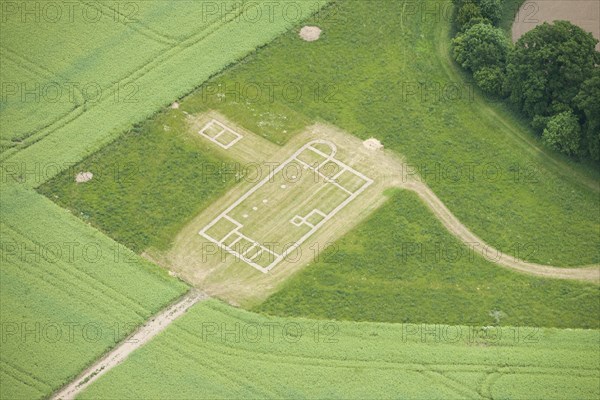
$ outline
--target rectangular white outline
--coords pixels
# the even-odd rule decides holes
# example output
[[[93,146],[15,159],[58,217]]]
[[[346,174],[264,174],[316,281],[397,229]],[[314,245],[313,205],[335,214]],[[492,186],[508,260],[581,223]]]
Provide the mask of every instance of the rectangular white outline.
[[[211,119],[198,133],[223,148],[228,149],[234,145],[244,137],[226,126],[222,123],[215,119]],[[236,138],[227,144],[223,144],[216,139],[226,132],[232,133]],[[211,137],[204,132],[214,125],[216,125],[223,130],[213,137]]]
[[[263,273],[267,273],[289,254],[297,248],[317,230],[372,184],[373,180],[335,158],[336,150],[335,144],[322,140],[315,140],[306,144],[299,149],[283,163],[273,170],[263,179],[245,193],[201,230],[199,234],[210,241]],[[325,182],[333,184],[350,195],[327,215],[316,208],[311,213],[317,212],[323,215],[323,219],[315,225],[303,236],[281,254],[274,252],[239,232],[243,225],[228,215],[235,208],[267,183],[271,181],[276,174],[280,172],[291,162],[298,162],[310,169],[323,178]],[[355,174],[366,182],[360,188],[352,192],[342,186],[333,178],[328,178],[318,170],[329,161],[336,163],[342,170],[335,175],[338,176],[345,171],[349,171]],[[222,239],[218,241],[206,233],[212,227],[223,218],[227,219],[237,226]],[[251,248],[259,248],[252,259],[246,257],[247,251],[241,255],[231,247],[242,238],[253,244]],[[324,157],[325,161],[314,167],[297,158],[306,148]],[[267,267],[262,267],[252,260],[265,251],[276,257]],[[328,155],[313,147],[316,142],[328,145],[332,150],[332,154]],[[229,247],[223,243],[232,233],[239,236]]]

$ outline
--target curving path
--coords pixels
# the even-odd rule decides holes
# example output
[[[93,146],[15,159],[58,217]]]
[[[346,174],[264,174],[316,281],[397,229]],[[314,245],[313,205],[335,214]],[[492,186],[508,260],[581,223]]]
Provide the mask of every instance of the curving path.
[[[419,182],[414,181],[401,184],[402,188],[414,191],[425,203],[448,230],[452,234],[459,239],[469,247],[476,243],[479,248],[486,248],[487,254],[494,254],[493,260],[486,256],[486,259],[502,266],[508,268],[533,275],[552,278],[567,279],[600,283],[600,265],[593,265],[576,268],[564,268],[531,263],[521,260],[516,257],[500,252],[487,244],[473,233],[459,221],[427,185]]]

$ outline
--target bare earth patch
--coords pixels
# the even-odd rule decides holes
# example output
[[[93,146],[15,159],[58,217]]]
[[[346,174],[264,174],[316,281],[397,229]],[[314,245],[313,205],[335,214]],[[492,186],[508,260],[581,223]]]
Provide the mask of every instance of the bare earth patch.
[[[319,27],[313,26],[304,26],[300,31],[299,35],[303,40],[311,42],[319,39],[322,32],[322,31]]]
[[[596,0],[564,0],[560,1],[552,0],[547,1],[526,1],[521,7],[515,18],[512,28],[512,37],[515,42],[523,35],[537,26],[545,22],[551,23],[556,20],[566,20],[580,27],[584,30],[592,33],[595,38],[600,40],[600,1]],[[596,50],[600,51],[600,43],[596,46]]]
[[[90,181],[93,177],[93,173],[89,172],[81,172],[76,175],[75,180],[78,183],[82,183]]]
[[[364,147],[370,150],[383,150],[384,147],[382,143],[378,140],[374,138],[371,138],[363,142]]]

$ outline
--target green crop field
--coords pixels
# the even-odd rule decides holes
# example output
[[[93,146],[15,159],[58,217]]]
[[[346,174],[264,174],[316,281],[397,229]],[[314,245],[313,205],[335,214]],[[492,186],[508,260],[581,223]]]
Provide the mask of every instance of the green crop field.
[[[154,399],[171,398],[174,392],[181,398],[197,397],[200,392],[203,398],[401,398],[439,399],[460,398],[531,398],[532,391],[536,398],[555,399],[596,398],[600,393],[598,382],[599,361],[595,353],[589,350],[598,344],[598,331],[519,328],[485,329],[475,326],[457,326],[313,321],[308,319],[268,318],[233,308],[213,300],[198,304],[151,343],[102,377],[79,397],[83,399],[116,398]]]
[[[221,10],[208,1],[181,1],[170,3],[160,1],[75,3],[45,1],[26,3],[1,1],[0,84],[2,89],[0,107],[1,223],[0,316],[2,335],[0,363],[0,398],[47,398],[159,310],[182,295],[189,287],[131,251],[148,243],[169,243],[167,235],[176,231],[167,223],[162,234],[152,235],[146,230],[144,238],[117,235],[119,244],[90,225],[88,219],[97,220],[80,212],[69,212],[32,190],[65,170],[71,182],[77,172],[73,166],[164,106],[176,100],[222,69],[288,29],[299,19],[305,18],[324,3],[318,1],[302,4],[299,13],[273,14],[273,18],[249,19],[247,3],[223,1]],[[107,162],[103,184],[119,186],[133,170]],[[214,192],[214,188],[200,188],[201,197]],[[268,16],[264,2],[253,2]],[[141,159],[153,159],[153,154],[137,154]],[[182,214],[193,213],[200,206],[194,205]],[[120,213],[110,213],[117,226]],[[144,221],[148,230],[156,219]],[[135,187],[136,192],[152,189]],[[154,204],[156,212],[164,203]]]
[[[372,216],[329,248],[318,260],[294,277],[264,303],[256,307],[255,311],[284,316],[305,316],[324,319],[391,322],[493,325],[599,328],[598,316],[600,312],[598,285],[524,276],[501,268],[486,259],[493,259],[493,254],[487,256],[474,246],[471,251],[447,232],[413,193],[398,191]],[[536,249],[523,247],[524,254]]]
[[[600,169],[590,161],[576,161],[549,150],[536,137],[526,120],[505,103],[481,93],[451,58],[454,7],[451,0],[305,0],[51,1],[0,1],[0,399],[146,398],[550,398],[597,399],[600,395],[598,264],[600,259]],[[509,35],[520,0],[505,0],[499,27]],[[288,257],[286,246],[296,243],[301,251],[296,259]],[[260,258],[270,248],[279,259],[273,264]],[[368,148],[369,137],[380,140],[386,150]],[[301,171],[313,172],[324,180],[309,180]],[[274,164],[288,168],[265,175]],[[497,252],[482,254],[478,246]]]
[[[115,10],[112,2],[98,2],[77,10],[81,14],[55,22],[56,17],[43,14],[33,21],[21,16],[20,10],[4,12],[6,20],[3,24],[2,57],[7,66],[3,70],[2,161],[10,160],[14,164],[37,162],[42,165],[53,163],[60,166],[43,178],[48,179],[71,163],[75,162],[106,144],[127,129],[188,92],[211,76],[287,29],[300,18],[309,15],[325,2],[295,3],[299,8],[289,17],[281,11],[269,12],[265,2],[253,2],[266,17],[258,19],[250,18],[247,2],[223,1],[216,11],[211,1],[182,1],[174,8],[161,1],[150,1],[141,6],[137,2],[121,3],[121,10]],[[72,38],[62,49],[70,57],[64,58],[41,38],[62,37]],[[35,22],[37,35],[28,34],[30,26],[27,22]],[[31,112],[42,114],[44,118],[27,118]],[[28,180],[27,186],[41,183]]]
[[[1,225],[2,243],[2,266],[0,270],[1,296],[2,351],[0,356],[1,398],[39,398],[47,396],[71,379],[99,356],[111,348],[152,315],[185,292],[188,286],[169,277],[167,273],[140,259],[128,249],[113,241],[38,194],[19,187],[2,187]]]

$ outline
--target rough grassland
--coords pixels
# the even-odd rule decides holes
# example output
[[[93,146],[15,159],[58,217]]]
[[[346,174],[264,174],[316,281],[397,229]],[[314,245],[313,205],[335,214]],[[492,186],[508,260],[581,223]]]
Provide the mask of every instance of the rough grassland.
[[[397,190],[382,208],[328,249],[318,260],[294,277],[255,310],[282,316],[307,316],[313,318],[367,321],[488,325],[489,324],[559,327],[599,328],[598,317],[600,311],[598,285],[537,278],[514,273],[488,261],[478,247],[471,251],[447,232],[415,194]],[[535,248],[522,248],[522,257],[532,252]],[[494,316],[494,311],[499,313],[498,321]],[[494,253],[487,257],[493,259]]]
[[[244,139],[227,151],[212,143],[212,153],[225,155],[244,166],[254,162],[254,168],[246,171],[246,176],[183,227],[173,241],[173,246],[166,251],[146,250],[145,255],[156,261],[207,293],[233,303],[247,306],[261,302],[278,288],[283,281],[310,262],[314,255],[345,233],[385,202],[384,190],[396,184],[398,179],[386,173],[402,162],[398,157],[365,149],[360,140],[331,126],[315,124],[296,136],[285,147],[279,147],[249,131],[243,130]],[[336,158],[375,181],[370,186],[313,233],[298,249],[285,258],[266,275],[226,252],[217,250],[216,246],[198,234],[230,205],[239,199],[261,180],[267,178],[270,170],[268,165],[280,165],[305,144],[325,137],[337,146]],[[262,198],[247,207],[248,218],[238,215],[242,222],[255,220],[262,231],[271,232],[269,237],[252,237],[255,232],[250,226],[246,234],[264,244],[279,250],[295,241],[286,227],[291,217],[279,219],[283,214],[297,210],[306,205],[307,196],[317,195],[319,207],[324,210],[327,202],[341,203],[340,198],[328,196],[326,192],[310,192],[294,195],[298,187],[293,182],[292,174],[297,174],[306,183],[314,180],[314,174],[306,171],[300,173],[295,170],[285,170],[290,175],[285,190],[277,184],[267,182],[260,191],[269,202],[264,206]],[[233,125],[221,116],[210,114],[190,116],[189,137],[201,143],[211,143],[196,132],[213,116],[229,126]],[[265,206],[268,213],[279,214],[278,218],[261,217]],[[291,197],[285,194],[289,189]]]
[[[140,253],[149,247],[167,249],[184,222],[214,200],[231,185],[235,176],[219,173],[221,164],[229,162],[226,157],[212,152],[208,145],[201,146],[176,126],[170,125],[168,132],[163,127],[167,125],[145,123],[128,132],[121,138],[78,164],[66,173],[60,174],[40,187],[39,191],[62,206],[69,209],[131,249]],[[95,176],[89,183],[77,184],[74,180],[74,175],[79,171],[91,171]],[[210,168],[215,174],[209,179],[204,179],[204,170]],[[184,115],[179,112],[178,118],[174,117],[170,120],[183,120]],[[163,121],[166,116],[162,114],[158,121]]]
[[[202,397],[209,398],[412,398],[429,399],[480,398],[530,398],[533,391],[538,398],[553,399],[596,398],[600,393],[598,381],[600,367],[596,353],[589,350],[597,346],[598,331],[515,328],[506,327],[501,330],[488,330],[488,340],[480,327],[459,327],[318,321],[303,319],[269,318],[235,309],[214,300],[198,304],[150,343],[100,379],[81,395],[82,399],[116,398],[147,399],[172,398],[173,392],[182,398]]]

